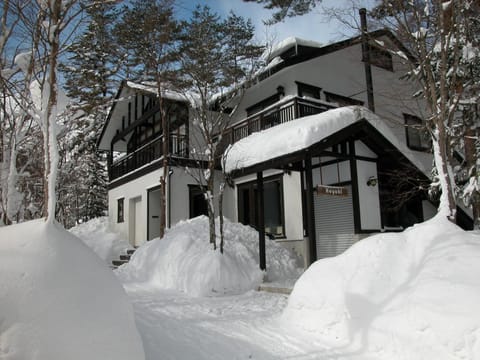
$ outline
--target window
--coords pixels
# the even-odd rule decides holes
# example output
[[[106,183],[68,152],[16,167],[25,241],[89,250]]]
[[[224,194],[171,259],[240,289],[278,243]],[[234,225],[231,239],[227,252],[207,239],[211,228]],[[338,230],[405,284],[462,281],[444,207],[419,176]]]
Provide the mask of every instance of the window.
[[[339,107],[355,105],[358,105],[363,106],[364,102],[363,101],[344,96],[336,94],[335,93],[325,92],[326,100],[327,102],[336,103],[337,103]]]
[[[296,82],[297,84],[298,92],[298,96],[301,97],[308,97],[318,99],[320,99],[320,94],[321,88],[311,85],[298,82]]]
[[[431,142],[429,138],[429,135],[425,128],[423,121],[417,116],[408,114],[404,114],[405,123],[406,127],[406,139],[408,147],[414,150],[423,151],[428,151],[431,147]]]
[[[271,96],[253,105],[246,109],[247,115],[248,116],[250,116],[258,112],[279,101],[280,99],[280,93]]]
[[[208,215],[208,205],[203,192],[202,191],[200,186],[196,185],[189,185],[189,217],[192,218],[202,215]]]
[[[389,71],[393,71],[393,64],[392,55],[387,51],[378,47],[368,44],[368,48],[370,60],[370,64],[384,69]]]
[[[283,201],[283,184],[280,177],[276,177],[264,180],[264,210],[265,230],[266,234],[272,237],[285,237]],[[238,210],[239,222],[257,228],[258,224],[258,195],[256,181],[238,185]]]
[[[124,198],[120,198],[122,199],[117,199],[117,223],[123,223],[124,221]]]

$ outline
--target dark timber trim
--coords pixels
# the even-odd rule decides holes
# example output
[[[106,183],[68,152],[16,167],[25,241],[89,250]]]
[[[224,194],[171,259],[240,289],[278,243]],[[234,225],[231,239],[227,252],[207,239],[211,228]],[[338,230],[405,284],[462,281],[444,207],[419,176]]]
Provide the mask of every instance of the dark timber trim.
[[[108,184],[108,190],[110,190],[120,186],[145,175],[155,170],[163,168],[162,157],[158,158],[152,163],[137,170],[127,174],[120,178],[116,179]],[[181,158],[171,157],[170,155],[169,159],[169,166],[188,167],[199,167],[206,168],[206,163],[200,162],[197,160]]]
[[[361,231],[360,205],[359,200],[359,193],[357,167],[357,160],[355,157],[355,141],[351,140],[349,143],[349,149],[351,157],[350,160],[351,184],[352,184],[352,201],[353,205],[354,225],[355,233],[360,233]]]
[[[310,153],[307,153],[304,160],[305,164],[306,195],[306,199],[307,225],[308,235],[309,253],[308,265],[310,265],[317,260],[316,243],[315,216],[314,212],[313,187],[312,164],[312,157]]]
[[[257,198],[259,210],[258,213],[258,220],[259,242],[259,259],[260,269],[266,271],[266,261],[265,238],[265,227],[264,204],[264,187],[263,174],[261,171],[257,173],[257,188],[258,194]]]

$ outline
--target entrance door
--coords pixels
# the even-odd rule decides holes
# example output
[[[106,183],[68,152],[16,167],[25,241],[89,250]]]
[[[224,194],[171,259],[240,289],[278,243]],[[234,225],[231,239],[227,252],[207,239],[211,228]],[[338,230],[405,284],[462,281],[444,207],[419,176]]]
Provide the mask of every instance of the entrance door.
[[[133,246],[137,247],[141,245],[145,242],[145,228],[144,217],[142,214],[142,202],[141,197],[137,197],[130,200],[129,205],[130,209],[129,224],[129,234],[130,242]]]
[[[148,190],[148,225],[147,223],[148,231],[148,235],[147,240],[151,240],[160,236],[160,226],[161,204],[161,187],[157,187],[152,189]]]

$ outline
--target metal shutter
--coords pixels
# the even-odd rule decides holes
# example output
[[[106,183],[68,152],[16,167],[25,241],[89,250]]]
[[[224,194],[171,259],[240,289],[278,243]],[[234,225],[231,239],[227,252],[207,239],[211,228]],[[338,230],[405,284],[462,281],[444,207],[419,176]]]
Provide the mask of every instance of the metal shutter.
[[[324,195],[314,195],[315,226],[316,230],[317,254],[318,259],[335,256],[343,252],[355,242],[358,241],[358,236],[355,235],[354,226],[352,191],[351,186],[347,186],[348,190],[348,196],[344,197]]]

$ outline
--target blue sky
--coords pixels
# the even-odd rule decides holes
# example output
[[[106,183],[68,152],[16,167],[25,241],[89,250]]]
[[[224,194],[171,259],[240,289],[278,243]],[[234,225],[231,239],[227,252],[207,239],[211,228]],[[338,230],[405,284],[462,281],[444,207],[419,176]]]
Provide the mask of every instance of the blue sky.
[[[263,8],[262,5],[251,2],[247,3],[241,0],[200,0],[196,2],[185,0],[180,0],[178,7],[180,11],[188,11],[194,8],[197,3],[201,5],[207,5],[222,16],[227,15],[231,9],[237,14],[251,19],[255,26],[258,40],[262,42],[266,40],[277,42],[289,36],[294,36],[323,43],[327,43],[343,39],[348,36],[355,34],[355,30],[338,22],[333,20],[327,21],[323,15],[322,11],[322,7],[342,7],[348,9],[358,18],[358,14],[351,8],[364,6],[368,8],[372,6],[374,0],[324,0],[310,13],[306,15],[287,19],[282,23],[267,27],[262,22],[270,18],[272,12]]]

